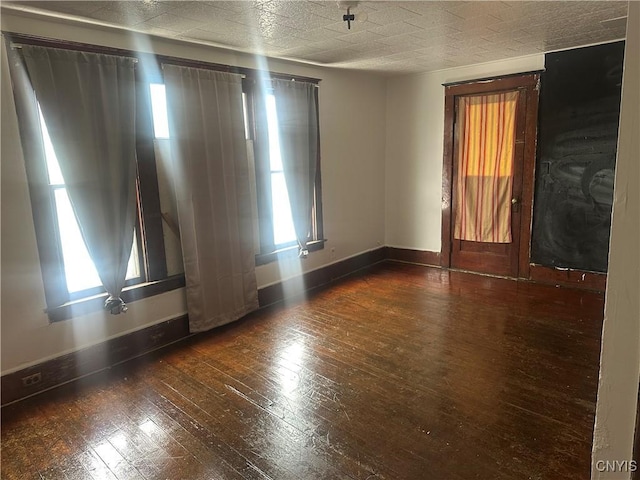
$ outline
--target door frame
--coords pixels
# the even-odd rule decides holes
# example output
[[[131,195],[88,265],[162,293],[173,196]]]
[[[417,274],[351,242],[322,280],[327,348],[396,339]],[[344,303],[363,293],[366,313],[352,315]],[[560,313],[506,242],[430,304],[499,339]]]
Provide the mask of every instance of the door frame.
[[[480,94],[506,90],[520,89],[526,96],[525,146],[523,164],[520,236],[518,271],[518,278],[529,278],[531,233],[534,189],[539,89],[540,89],[540,71],[536,71],[505,76],[445,84],[445,106],[442,192],[441,267],[451,268],[452,234],[453,173],[455,130],[455,113],[456,97],[463,95]]]

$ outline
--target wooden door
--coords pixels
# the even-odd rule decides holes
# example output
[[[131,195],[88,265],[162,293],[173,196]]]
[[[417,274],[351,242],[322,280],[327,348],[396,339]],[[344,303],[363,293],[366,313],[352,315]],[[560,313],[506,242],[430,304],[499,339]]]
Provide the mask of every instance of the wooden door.
[[[448,267],[510,277],[528,277],[535,152],[535,145],[539,74],[526,74],[498,79],[446,86],[445,96],[446,117],[445,122],[445,157],[443,189],[443,246],[442,250],[443,264]],[[514,115],[513,158],[511,182],[510,235],[509,240],[489,241],[460,240],[453,223],[461,210],[458,188],[460,150],[465,139],[463,116],[459,110],[463,98],[491,96],[507,92],[517,92]]]

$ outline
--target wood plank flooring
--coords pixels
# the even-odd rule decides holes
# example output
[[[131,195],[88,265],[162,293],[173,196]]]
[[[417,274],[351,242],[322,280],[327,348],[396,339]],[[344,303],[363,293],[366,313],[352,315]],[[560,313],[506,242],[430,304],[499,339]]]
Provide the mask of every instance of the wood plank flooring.
[[[396,263],[385,263],[310,295],[306,300],[258,312],[241,321],[181,343],[169,349],[2,409],[2,479],[398,479],[458,480],[463,479],[588,479],[596,395],[604,295]]]

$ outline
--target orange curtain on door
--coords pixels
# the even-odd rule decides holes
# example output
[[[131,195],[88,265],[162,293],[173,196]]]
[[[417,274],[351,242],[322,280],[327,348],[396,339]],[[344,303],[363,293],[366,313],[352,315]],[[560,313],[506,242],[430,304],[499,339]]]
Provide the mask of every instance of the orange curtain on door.
[[[511,202],[513,179],[516,110],[518,90],[497,94],[463,97],[459,98],[458,113],[461,127],[459,139],[455,190],[456,194],[456,210],[454,228],[454,238],[468,241],[498,243],[512,243],[511,226]]]

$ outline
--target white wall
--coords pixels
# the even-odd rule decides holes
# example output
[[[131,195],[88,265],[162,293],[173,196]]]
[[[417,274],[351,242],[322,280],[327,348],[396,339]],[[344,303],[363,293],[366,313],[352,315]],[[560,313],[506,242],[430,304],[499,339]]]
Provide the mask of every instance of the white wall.
[[[319,92],[324,220],[325,236],[328,240],[324,250],[313,253],[299,265],[297,260],[269,264],[257,268],[258,285],[262,287],[298,273],[311,270],[377,247],[384,243],[384,167],[385,145],[385,79],[371,74],[318,68],[289,62],[272,61],[266,66],[272,70],[322,79]],[[2,266],[1,299],[1,369],[4,374],[42,361],[186,313],[183,289],[132,303],[126,316],[108,316],[101,312],[50,325],[44,311],[45,303],[26,178],[6,64],[6,53],[2,48],[1,198]],[[218,49],[159,39],[136,40],[130,33],[99,27],[86,28],[69,22],[58,22],[2,12],[2,30],[108,46],[146,51],[151,49],[161,54],[248,67],[257,67],[255,57]]]
[[[441,84],[452,82],[540,70],[544,67],[544,54],[536,55],[460,68],[449,69],[429,73],[390,78],[387,84],[387,140],[386,144],[385,215],[385,242],[388,246],[440,252],[441,246],[441,221],[444,114],[444,88]]]
[[[630,479],[629,472],[602,472],[602,461],[618,461],[631,460],[634,434],[640,367],[640,131],[640,2],[629,2],[629,11],[622,92],[622,101],[615,180],[608,275],[602,343],[601,365],[593,444],[592,479]]]

